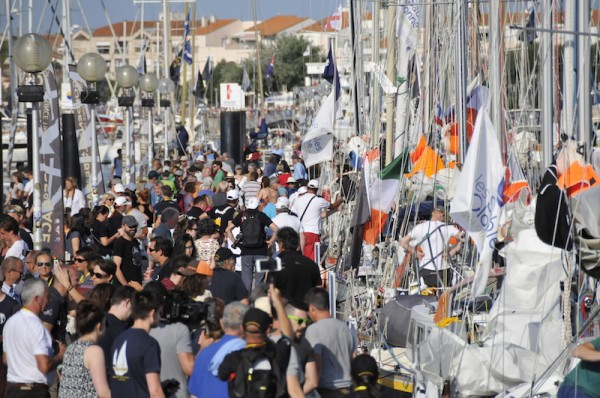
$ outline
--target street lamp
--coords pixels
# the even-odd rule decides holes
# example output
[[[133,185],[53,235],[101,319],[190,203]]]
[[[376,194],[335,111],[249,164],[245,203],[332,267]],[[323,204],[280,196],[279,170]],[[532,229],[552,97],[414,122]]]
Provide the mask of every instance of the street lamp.
[[[164,141],[165,139],[164,152],[165,160],[169,159],[168,138],[168,127],[169,125],[168,120],[169,114],[168,109],[171,105],[170,98],[171,93],[173,93],[175,89],[175,86],[172,80],[167,78],[164,78],[159,81],[158,89],[161,95],[160,106],[164,108]]]
[[[154,94],[159,84],[158,78],[153,74],[144,74],[140,81],[140,88],[144,94],[144,98],[142,98],[142,107],[148,108],[149,115],[148,138],[148,164],[149,170],[152,166],[152,162],[154,157],[154,146],[153,123],[152,109],[155,105]]]
[[[92,146],[91,150],[92,162],[91,161],[92,175],[91,181],[92,189],[92,199],[93,205],[96,205],[98,198],[98,193],[97,189],[98,181],[98,151],[97,142],[96,119],[96,105],[99,104],[99,93],[97,87],[97,83],[103,80],[107,70],[106,62],[98,53],[85,53],[79,60],[77,67],[78,72],[88,83],[88,91],[81,92],[81,99],[82,103],[90,105],[90,114],[92,130]]]
[[[42,36],[32,33],[20,37],[15,44],[14,59],[18,67],[28,74],[25,77],[25,84],[18,87],[17,92],[19,102],[30,102],[32,105],[32,140],[31,138],[33,165],[32,164],[33,180],[33,209],[34,231],[34,248],[39,251],[42,247],[42,231],[41,227],[42,215],[42,203],[40,157],[40,137],[38,129],[38,115],[39,103],[44,100],[44,89],[43,85],[38,84],[38,74],[46,69],[51,62],[52,58],[52,49],[49,42]]]
[[[118,68],[116,72],[116,77],[118,85],[122,88],[121,94],[118,98],[118,105],[125,107],[126,112],[126,145],[127,149],[126,168],[124,183],[128,183],[135,182],[135,170],[132,170],[132,163],[134,159],[134,152],[132,142],[132,130],[131,126],[133,121],[133,109],[132,109],[135,97],[134,87],[138,86],[139,78],[139,74],[136,68],[129,65],[125,65]]]

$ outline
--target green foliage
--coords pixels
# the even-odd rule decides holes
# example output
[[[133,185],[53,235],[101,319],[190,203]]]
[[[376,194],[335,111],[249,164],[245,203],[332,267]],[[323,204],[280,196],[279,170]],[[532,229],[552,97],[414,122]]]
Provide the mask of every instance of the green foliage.
[[[228,62],[224,60],[220,60],[214,67],[212,78],[209,82],[204,82],[206,89],[206,96],[210,104],[219,104],[219,88],[221,83],[241,83],[242,75],[242,68],[234,62]]]

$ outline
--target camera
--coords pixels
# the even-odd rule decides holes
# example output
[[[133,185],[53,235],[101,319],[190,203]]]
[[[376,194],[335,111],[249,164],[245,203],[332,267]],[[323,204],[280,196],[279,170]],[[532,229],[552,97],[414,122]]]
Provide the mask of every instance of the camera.
[[[278,256],[277,258],[267,258],[256,260],[256,266],[255,271],[258,273],[277,272],[282,270],[282,264],[281,260]]]
[[[203,321],[212,322],[216,322],[214,311],[215,302],[206,303],[193,301],[185,292],[175,290],[168,293],[161,313],[161,320],[168,324],[180,322],[191,328],[195,328],[200,325]]]

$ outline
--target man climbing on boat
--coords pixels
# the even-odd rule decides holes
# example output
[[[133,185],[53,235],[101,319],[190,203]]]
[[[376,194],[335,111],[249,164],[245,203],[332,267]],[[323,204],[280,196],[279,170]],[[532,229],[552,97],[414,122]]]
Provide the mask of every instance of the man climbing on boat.
[[[401,245],[406,251],[412,254],[416,254],[419,259],[419,264],[418,277],[429,287],[439,287],[452,285],[453,279],[453,274],[451,266],[449,262],[449,257],[453,257],[460,249],[460,241],[464,234],[454,226],[445,223],[445,217],[443,209],[434,207],[432,211],[430,220],[417,225],[413,228],[411,232],[402,238]],[[448,243],[452,237],[457,238],[458,244],[449,249]],[[416,244],[411,245],[411,241],[416,241]]]

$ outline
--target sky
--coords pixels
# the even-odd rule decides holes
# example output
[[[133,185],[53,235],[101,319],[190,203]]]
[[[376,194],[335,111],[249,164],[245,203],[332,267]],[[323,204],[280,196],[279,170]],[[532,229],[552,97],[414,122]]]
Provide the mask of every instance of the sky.
[[[128,20],[139,20],[141,16],[141,5],[133,0],[70,0],[72,25],[78,24],[85,29],[88,23],[92,29],[109,24],[102,4],[104,3],[108,17],[112,23]],[[341,0],[256,0],[257,6],[257,19],[263,20],[276,15],[294,15],[311,17],[318,20],[334,13]],[[244,20],[252,20],[252,0],[196,0],[196,12],[197,18],[214,15],[219,19],[232,18]],[[62,0],[32,0],[33,6],[33,32],[47,34],[57,34],[57,23],[52,21],[52,15],[50,3],[57,8],[57,12],[60,18]],[[23,19],[23,33],[29,32],[28,15],[28,5],[30,0],[7,0],[14,4],[13,15],[14,30],[17,35],[19,22]],[[157,19],[162,7],[160,0],[145,0],[154,2],[150,4],[146,3],[144,12],[146,20]],[[6,7],[3,0],[0,4],[0,27],[6,27]],[[171,10],[175,12],[183,12],[186,4],[172,0]],[[23,12],[19,13],[20,8]]]

